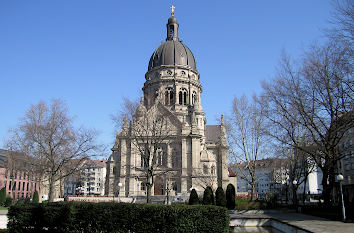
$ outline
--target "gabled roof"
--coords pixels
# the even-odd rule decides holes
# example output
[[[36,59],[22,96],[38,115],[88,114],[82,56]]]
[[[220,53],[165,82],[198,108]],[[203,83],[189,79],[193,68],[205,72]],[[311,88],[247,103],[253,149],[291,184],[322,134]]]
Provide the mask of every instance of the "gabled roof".
[[[221,134],[221,130],[219,125],[206,125],[205,130],[206,143],[215,143],[219,142]]]

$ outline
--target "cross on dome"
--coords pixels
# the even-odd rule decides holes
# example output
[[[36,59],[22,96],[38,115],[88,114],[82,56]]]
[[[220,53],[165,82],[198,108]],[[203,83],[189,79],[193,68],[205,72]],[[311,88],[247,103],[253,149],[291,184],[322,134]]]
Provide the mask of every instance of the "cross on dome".
[[[169,8],[171,8],[171,16],[174,16],[174,12],[175,6],[173,5]]]

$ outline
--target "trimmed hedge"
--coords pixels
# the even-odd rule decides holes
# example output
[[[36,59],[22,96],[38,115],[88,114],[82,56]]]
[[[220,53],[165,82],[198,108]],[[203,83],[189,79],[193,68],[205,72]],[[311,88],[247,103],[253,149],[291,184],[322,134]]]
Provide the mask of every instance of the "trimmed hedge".
[[[59,203],[37,204],[32,203],[12,206],[9,210],[8,215],[9,219],[8,226],[9,232],[19,233],[26,232],[36,233],[45,232],[81,232],[89,233],[98,232],[176,232],[229,232],[229,216],[226,208],[214,206],[190,205],[177,205],[173,206],[146,204],[108,203],[63,202]]]
[[[224,192],[222,188],[223,187],[218,187],[216,191],[216,195],[215,196],[216,202],[215,202],[217,206],[227,207],[226,206],[226,197]]]
[[[0,205],[3,206],[5,205],[6,197],[6,189],[4,188],[3,187],[0,191]]]
[[[234,210],[236,205],[235,191],[235,187],[231,184],[228,184],[226,191],[226,197],[227,203],[226,205],[229,210]]]
[[[203,204],[206,205],[215,205],[215,200],[213,192],[211,187],[209,186],[205,188],[203,196]]]
[[[191,205],[194,205],[199,204],[199,198],[197,193],[195,189],[192,189],[191,193],[190,194],[189,203],[187,204]]]

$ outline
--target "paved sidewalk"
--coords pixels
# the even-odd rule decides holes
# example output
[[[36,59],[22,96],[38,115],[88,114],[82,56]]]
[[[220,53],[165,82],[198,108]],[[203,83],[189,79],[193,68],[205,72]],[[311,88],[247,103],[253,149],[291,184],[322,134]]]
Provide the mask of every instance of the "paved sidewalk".
[[[7,215],[8,211],[6,210],[0,210],[0,229],[5,229],[7,228],[7,224],[8,220]]]
[[[269,217],[270,218],[278,219],[291,225],[298,226],[296,227],[302,228],[315,233],[336,233],[334,232],[343,233],[354,233],[354,223],[344,223],[339,221],[335,221],[324,219],[319,217],[302,214],[289,211],[264,211],[266,212],[260,211],[252,211],[248,212],[247,210],[243,212],[238,212],[230,215],[230,217],[243,218],[249,218],[247,217],[257,218],[258,217],[265,218]]]

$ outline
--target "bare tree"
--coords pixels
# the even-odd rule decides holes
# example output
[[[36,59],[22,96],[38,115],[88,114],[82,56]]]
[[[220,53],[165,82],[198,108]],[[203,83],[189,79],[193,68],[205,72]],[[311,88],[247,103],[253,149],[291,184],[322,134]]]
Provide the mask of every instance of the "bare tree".
[[[304,191],[305,193],[306,187],[307,179],[310,173],[312,173],[316,167],[316,165],[312,158],[308,153],[291,146],[283,145],[283,147],[280,147],[280,157],[285,160],[281,165],[284,166],[285,178],[285,185],[292,187],[293,203],[295,206],[298,202],[298,197],[297,193],[299,188],[303,183]],[[312,150],[309,147],[308,150]],[[305,197],[305,194],[302,196]]]
[[[229,118],[228,123],[228,131],[230,151],[236,161],[239,161],[245,164],[245,169],[239,169],[238,175],[248,183],[251,187],[251,201],[255,193],[255,185],[257,181],[257,161],[265,155],[266,137],[264,133],[265,121],[264,123],[265,115],[265,106],[262,100],[254,96],[252,102],[249,102],[244,94],[241,98],[234,98],[233,103],[232,114]]]
[[[331,42],[323,46],[314,46],[310,48],[304,56],[303,60],[296,65],[290,61],[289,57],[283,56],[276,78],[270,82],[263,83],[264,95],[268,102],[267,118],[273,126],[273,132],[270,134],[275,137],[281,143],[291,146],[295,150],[299,150],[311,155],[313,159],[323,172],[323,180],[322,180],[324,199],[327,205],[330,201],[330,194],[333,188],[337,166],[337,162],[344,156],[338,153],[338,145],[345,131],[353,126],[353,84],[351,60],[346,51],[342,49],[336,44]],[[302,129],[301,140],[299,139],[296,128]]]
[[[171,169],[167,167],[168,160],[172,157],[167,151],[162,149],[165,145],[169,144],[174,135],[177,135],[173,128],[173,123],[169,119],[170,113],[163,108],[159,108],[160,103],[158,102],[148,110],[147,110],[144,105],[142,101],[134,115],[130,134],[131,142],[134,147],[133,149],[140,158],[141,160],[141,166],[137,168],[145,175],[145,183],[147,191],[147,203],[150,203],[151,190],[154,185],[156,176],[160,176],[169,173],[173,173],[175,169]]]
[[[333,39],[339,42],[343,42],[347,44],[348,48],[352,47],[354,36],[354,2],[351,0],[333,0],[332,3],[333,9],[331,17],[329,21],[331,23],[332,27],[326,30],[328,37]]]
[[[124,119],[125,117],[127,122],[132,121],[137,108],[139,106],[139,102],[138,99],[134,100],[132,100],[126,97],[123,97],[123,102],[119,111],[116,112],[118,113],[113,114],[110,116],[115,125],[116,129],[119,130],[120,130],[124,122]]]
[[[55,184],[65,177],[75,172],[86,159],[92,156],[98,147],[95,143],[95,139],[97,132],[93,130],[87,130],[83,128],[75,129],[73,125],[73,119],[68,116],[68,111],[63,101],[54,98],[49,106],[43,100],[36,105],[32,105],[25,115],[20,121],[19,125],[15,129],[10,130],[11,136],[7,144],[16,151],[22,152],[29,156],[31,163],[30,165],[42,184],[48,184],[49,191],[48,196],[50,202],[54,201]]]

